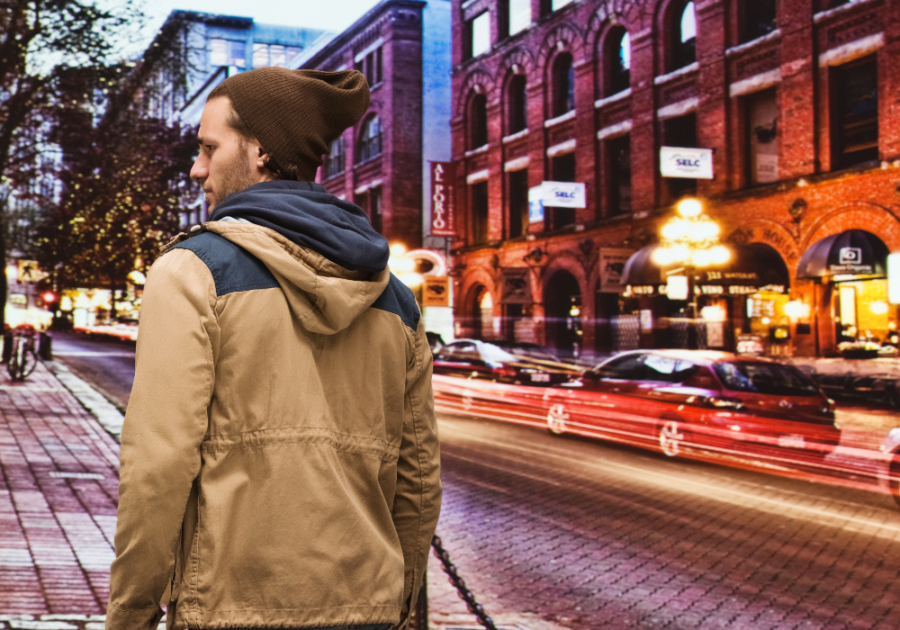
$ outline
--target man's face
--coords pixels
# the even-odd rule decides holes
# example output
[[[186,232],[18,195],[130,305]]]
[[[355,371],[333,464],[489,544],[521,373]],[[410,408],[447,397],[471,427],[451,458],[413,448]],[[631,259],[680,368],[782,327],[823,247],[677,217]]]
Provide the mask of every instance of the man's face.
[[[269,179],[267,171],[262,166],[259,144],[255,141],[245,138],[229,125],[232,107],[229,98],[216,98],[207,102],[201,118],[198,139],[200,152],[194,163],[190,173],[191,178],[202,185],[210,212],[230,194],[241,191],[254,184]]]

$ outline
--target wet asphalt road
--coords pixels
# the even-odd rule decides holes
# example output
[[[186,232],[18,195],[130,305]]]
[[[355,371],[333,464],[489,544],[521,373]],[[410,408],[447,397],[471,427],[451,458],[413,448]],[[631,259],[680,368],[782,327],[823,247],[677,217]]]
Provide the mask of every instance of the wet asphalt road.
[[[135,343],[95,340],[83,335],[72,333],[53,332],[53,349],[54,359],[61,361],[77,375],[95,388],[124,412],[128,402],[135,374]]]

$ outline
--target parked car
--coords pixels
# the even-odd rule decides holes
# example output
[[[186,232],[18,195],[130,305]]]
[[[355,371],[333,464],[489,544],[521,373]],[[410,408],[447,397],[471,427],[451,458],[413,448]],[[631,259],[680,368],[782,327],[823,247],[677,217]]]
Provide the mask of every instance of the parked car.
[[[548,413],[548,427],[555,433],[571,431],[658,449],[670,457],[686,452],[725,457],[751,455],[756,461],[777,466],[789,461],[820,465],[840,442],[840,429],[835,425],[834,404],[809,377],[795,367],[760,358],[749,358],[722,352],[649,350],[623,353],[589,370],[569,384],[568,390]]]
[[[509,351],[496,344],[472,339],[460,339],[444,346],[434,354],[434,373],[440,375],[482,380],[518,385],[546,386],[568,382],[571,378],[580,375],[581,371],[576,367],[560,362],[552,355],[535,355],[535,353],[516,352],[514,347]]]
[[[881,450],[885,457],[887,468],[887,481],[889,489],[895,501],[900,507],[900,428],[894,428],[890,432],[881,447]]]

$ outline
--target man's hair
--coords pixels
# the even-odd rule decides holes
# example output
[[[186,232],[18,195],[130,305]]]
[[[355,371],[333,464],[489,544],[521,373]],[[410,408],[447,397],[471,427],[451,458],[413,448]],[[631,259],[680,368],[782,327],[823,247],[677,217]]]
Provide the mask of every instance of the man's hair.
[[[274,178],[280,180],[286,180],[305,181],[300,175],[301,170],[297,164],[280,164],[268,153],[264,165]],[[228,126],[237,132],[245,140],[256,140],[255,136],[244,122],[232,104],[230,108],[230,116],[227,122]],[[217,98],[225,98],[231,101],[224,83],[220,83],[207,97],[207,102]]]

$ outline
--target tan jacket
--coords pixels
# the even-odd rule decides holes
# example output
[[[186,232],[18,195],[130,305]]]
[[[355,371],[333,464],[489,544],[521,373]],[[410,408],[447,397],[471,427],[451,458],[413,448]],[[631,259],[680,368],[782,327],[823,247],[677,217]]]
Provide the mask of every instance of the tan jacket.
[[[118,518],[106,629],[115,630],[153,629],[162,615],[159,602],[170,587],[167,628],[287,627],[390,623],[404,628],[419,590],[440,505],[439,451],[431,385],[431,353],[412,293],[385,270],[376,274],[348,270],[266,228],[247,223],[213,221],[206,232],[182,242],[154,264],[145,286],[137,351],[136,377],[122,433]]]

